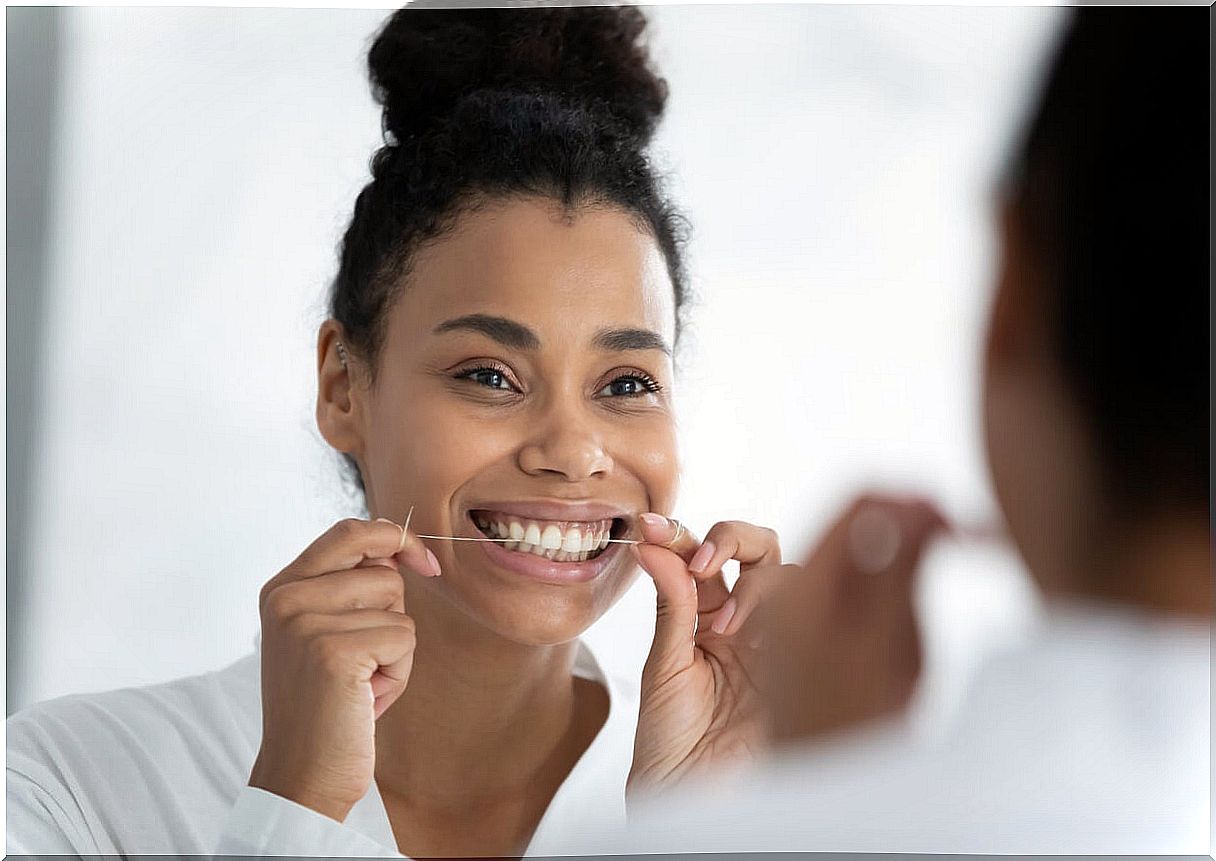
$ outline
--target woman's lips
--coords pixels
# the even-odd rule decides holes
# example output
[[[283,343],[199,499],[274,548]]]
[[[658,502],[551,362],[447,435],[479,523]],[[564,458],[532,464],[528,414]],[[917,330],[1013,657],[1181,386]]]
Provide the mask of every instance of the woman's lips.
[[[620,508],[597,503],[575,503],[551,501],[488,503],[467,510],[466,514],[475,535],[500,540],[480,542],[490,560],[497,565],[528,577],[554,583],[586,582],[598,576],[615,556],[620,545],[608,542],[626,530],[625,515]]]
[[[565,562],[580,562],[594,557],[607,547],[615,520],[603,519],[593,521],[543,520],[522,517],[504,511],[484,510],[472,510],[469,517],[485,537],[500,540],[506,550],[522,553],[532,553],[550,560]]]
[[[529,552],[525,553],[506,549],[496,542],[487,541],[478,544],[492,563],[499,567],[530,578],[551,583],[561,584],[589,582],[599,576],[616,557],[623,545],[611,544],[596,556],[581,562],[565,562],[552,560]]]

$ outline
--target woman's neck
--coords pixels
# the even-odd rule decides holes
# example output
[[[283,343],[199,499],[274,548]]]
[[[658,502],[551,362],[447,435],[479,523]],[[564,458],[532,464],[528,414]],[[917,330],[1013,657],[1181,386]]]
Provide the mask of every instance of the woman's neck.
[[[544,773],[561,761],[576,729],[575,687],[571,672],[577,643],[529,647],[505,639],[473,621],[438,597],[406,602],[417,611],[417,642],[414,663],[405,694],[377,721],[377,784],[401,798],[428,799],[439,806],[509,798],[536,781],[545,782]]]
[[[1205,512],[1201,515],[1174,515],[1144,520],[1134,525],[1107,530],[1108,536],[1090,556],[1095,561],[1080,583],[1078,591],[1091,597],[1114,601],[1153,613],[1196,619],[1211,619],[1213,611],[1213,596],[1210,523]]]

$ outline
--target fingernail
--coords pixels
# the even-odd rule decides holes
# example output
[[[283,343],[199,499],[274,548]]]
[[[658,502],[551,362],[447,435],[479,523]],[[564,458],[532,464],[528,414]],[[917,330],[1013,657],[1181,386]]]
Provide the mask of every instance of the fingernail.
[[[697,551],[690,562],[688,567],[692,571],[698,573],[703,572],[716,551],[716,547],[712,541],[705,541]]]
[[[670,527],[670,521],[665,516],[655,513],[646,512],[640,515],[640,519],[648,525],[656,528],[665,526]]]
[[[433,576],[440,576],[442,572],[437,558],[429,548],[426,548],[426,555],[433,571]]]
[[[737,608],[737,603],[734,597],[727,598],[727,600],[716,614],[710,628],[716,633],[723,634],[732,620]]]

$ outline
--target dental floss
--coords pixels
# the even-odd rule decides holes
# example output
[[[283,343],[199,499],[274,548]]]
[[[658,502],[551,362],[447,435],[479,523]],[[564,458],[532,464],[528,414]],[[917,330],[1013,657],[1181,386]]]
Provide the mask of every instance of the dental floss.
[[[505,539],[477,538],[420,534],[415,537],[423,539],[454,541],[505,543],[513,539]],[[412,504],[403,524],[403,533],[401,549],[404,549],[405,539],[414,508]],[[607,539],[607,543],[636,545],[644,543],[636,540],[616,539]]]
[[[409,524],[415,507],[412,504],[403,523],[402,530],[402,535],[398,552],[402,552],[404,549],[406,544],[408,533]]]
[[[512,539],[504,539],[478,538],[434,535],[424,535],[420,534],[415,537],[426,539],[456,541],[483,542],[490,542],[499,543],[512,541]],[[636,540],[616,539],[607,539],[607,543],[626,544],[634,545],[644,543]]]

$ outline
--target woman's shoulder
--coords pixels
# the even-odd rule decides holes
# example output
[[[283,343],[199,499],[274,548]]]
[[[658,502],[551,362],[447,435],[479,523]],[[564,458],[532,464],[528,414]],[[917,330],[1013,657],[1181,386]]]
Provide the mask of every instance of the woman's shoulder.
[[[6,720],[6,792],[9,802],[9,844],[45,851],[58,847],[90,847],[102,853],[170,851],[194,853],[206,848],[247,778],[260,736],[260,662],[256,652],[220,670],[151,685],[60,697],[24,708]]]
[[[66,739],[100,732],[138,734],[141,730],[178,731],[189,734],[203,732],[221,716],[227,730],[247,724],[250,717],[257,718],[259,683],[257,654],[250,654],[221,669],[160,683],[116,689],[102,692],[66,695],[34,704],[18,711],[6,720],[9,747],[18,742],[57,736]],[[146,743],[154,740],[145,736],[140,739]]]
[[[6,747],[9,771],[34,770],[77,779],[90,772],[113,777],[116,770],[170,769],[203,756],[218,757],[218,761],[237,763],[253,750],[260,734],[259,660],[253,653],[220,670],[149,685],[58,697],[25,708],[6,719]]]

